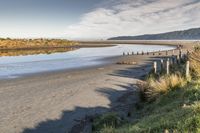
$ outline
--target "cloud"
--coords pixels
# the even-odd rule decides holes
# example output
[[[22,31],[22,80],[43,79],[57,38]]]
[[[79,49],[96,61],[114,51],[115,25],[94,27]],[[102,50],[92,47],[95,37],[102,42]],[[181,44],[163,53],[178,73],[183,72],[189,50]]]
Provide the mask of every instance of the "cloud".
[[[136,35],[145,34],[158,33],[176,30],[180,30],[200,26],[199,22],[200,20],[200,1],[198,0],[138,0],[108,0],[103,2],[94,10],[83,15],[79,23],[68,26],[66,30],[67,37],[71,39],[98,39],[107,38],[115,36],[130,35]]]

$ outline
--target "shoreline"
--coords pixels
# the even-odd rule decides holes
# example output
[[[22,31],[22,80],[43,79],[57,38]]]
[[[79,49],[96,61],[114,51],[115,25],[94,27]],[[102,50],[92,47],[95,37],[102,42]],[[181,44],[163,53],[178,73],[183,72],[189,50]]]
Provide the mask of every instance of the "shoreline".
[[[0,131],[10,133],[14,132],[19,133],[19,132],[28,133],[58,132],[62,133],[70,131],[72,127],[78,124],[77,120],[81,120],[86,116],[101,114],[108,111],[113,107],[123,104],[118,100],[129,92],[134,93],[135,88],[134,85],[150,71],[152,67],[152,61],[160,59],[156,57],[163,57],[163,55],[159,56],[158,54],[154,56],[152,55],[136,55],[122,56],[110,59],[108,59],[109,64],[92,68],[88,68],[80,70],[68,71],[64,70],[59,72],[42,73],[20,78],[7,80],[8,81],[0,81],[0,116],[3,120],[0,124]],[[138,63],[135,65],[120,65],[116,64],[116,61],[126,61],[128,62],[133,61]],[[138,100],[134,99],[135,103]]]

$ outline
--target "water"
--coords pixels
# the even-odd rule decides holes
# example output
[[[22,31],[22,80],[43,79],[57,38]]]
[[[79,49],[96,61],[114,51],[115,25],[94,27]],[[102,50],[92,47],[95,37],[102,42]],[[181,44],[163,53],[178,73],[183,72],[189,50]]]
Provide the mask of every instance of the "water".
[[[130,52],[135,51],[133,52],[142,51],[146,52],[148,51],[150,52],[162,50],[170,50],[175,48],[173,47],[167,46],[145,45],[126,45],[123,44],[111,47],[91,48],[83,48],[72,51],[61,53],[32,55],[20,56],[0,57],[0,78],[15,78],[21,76],[19,75],[34,73],[59,70],[65,69],[80,68],[92,66],[100,65],[105,63],[105,61],[99,59],[102,59],[106,57],[112,57],[122,55],[123,52]]]

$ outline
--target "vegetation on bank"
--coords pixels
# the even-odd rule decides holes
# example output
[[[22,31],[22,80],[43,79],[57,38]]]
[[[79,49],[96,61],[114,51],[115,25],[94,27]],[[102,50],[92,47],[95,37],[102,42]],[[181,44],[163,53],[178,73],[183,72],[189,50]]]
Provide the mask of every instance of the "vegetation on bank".
[[[63,48],[46,48],[28,49],[29,50],[25,49],[27,50],[23,49],[19,49],[15,50],[17,49],[9,50],[0,50],[0,57],[5,56],[19,56],[24,55],[22,56],[30,55],[45,54],[59,53],[71,51],[78,49],[76,48],[71,48],[65,47],[67,48],[61,47]]]
[[[158,75],[150,74],[147,78],[145,82],[139,85],[141,92],[141,98],[143,101],[136,106],[136,110],[131,114],[136,114],[130,118],[121,118],[121,116],[116,113],[111,113],[105,114],[94,119],[93,126],[93,132],[102,133],[181,133],[196,133],[200,132],[200,68],[200,47],[196,47],[194,52],[189,55],[190,65],[191,63],[191,77],[185,77],[184,69],[185,61],[181,64],[174,67],[173,68],[170,75],[160,74]]]
[[[62,39],[12,39],[8,38],[4,39],[5,38],[0,38],[0,50],[3,49],[23,49],[40,48],[57,47],[61,47],[72,46],[76,44],[75,42],[70,41]]]

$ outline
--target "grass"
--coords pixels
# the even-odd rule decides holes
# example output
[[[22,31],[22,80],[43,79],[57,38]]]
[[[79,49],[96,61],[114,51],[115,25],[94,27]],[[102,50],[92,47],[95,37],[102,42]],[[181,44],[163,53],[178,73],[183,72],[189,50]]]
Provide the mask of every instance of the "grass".
[[[183,88],[175,89],[174,89],[163,95],[161,95],[154,101],[150,103],[142,103],[143,108],[134,113],[139,115],[141,117],[134,122],[125,123],[121,123],[121,127],[117,127],[109,124],[103,123],[99,123],[101,125],[105,125],[101,128],[92,128],[96,130],[93,132],[106,133],[161,133],[166,131],[179,133],[181,132],[186,133],[190,132],[192,133],[196,133],[200,132],[200,101],[199,103],[200,95],[200,82],[198,81],[196,82],[187,84]],[[119,118],[119,116],[115,115],[116,118]],[[96,126],[95,124],[94,127],[98,127],[98,123]],[[96,118],[95,123],[97,123],[98,119],[97,120]],[[109,120],[111,119],[106,119]]]
[[[139,103],[140,108],[131,114],[137,114],[137,117],[132,118],[127,121],[123,122],[123,121],[118,125],[109,124],[109,122],[105,123],[101,121],[103,123],[98,123],[99,119],[100,121],[103,116],[105,122],[114,119],[120,119],[120,115],[112,115],[116,118],[106,119],[105,115],[101,116],[94,120],[93,128],[93,132],[100,133],[199,133],[200,131],[200,79],[197,74],[200,74],[200,69],[195,69],[200,67],[200,63],[196,58],[200,60],[200,49],[196,49],[192,54],[190,54],[189,58],[191,62],[191,70],[194,72],[191,81],[183,77],[184,73],[183,67],[185,64],[180,65],[175,67],[173,74],[167,75],[163,75],[159,76],[152,75],[148,76],[147,80],[142,83],[139,87],[141,88],[142,92],[142,98],[146,101]],[[190,56],[195,54],[195,59]]]

